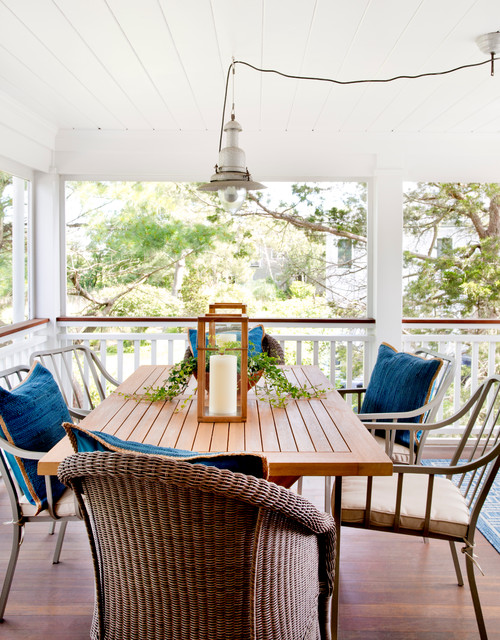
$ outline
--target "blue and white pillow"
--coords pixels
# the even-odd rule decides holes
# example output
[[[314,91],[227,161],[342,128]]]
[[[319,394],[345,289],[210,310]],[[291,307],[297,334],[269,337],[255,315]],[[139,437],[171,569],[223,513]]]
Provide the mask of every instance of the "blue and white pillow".
[[[262,343],[265,333],[263,325],[258,325],[249,330],[248,335],[248,357],[250,358],[263,352]],[[194,357],[197,358],[197,329],[188,329],[189,344]],[[232,331],[228,333],[236,333],[236,339],[237,341],[241,340],[241,331]]]
[[[0,388],[0,433],[10,443],[18,447],[32,451],[47,452],[66,435],[62,424],[71,418],[58,386],[50,372],[39,363],[35,363],[25,379],[16,387],[11,390]],[[37,513],[47,506],[46,486],[44,477],[38,475],[37,468],[38,461],[16,457],[6,452],[7,458],[17,481],[29,502],[37,507]],[[66,488],[54,476],[51,480],[54,501],[58,499]]]
[[[379,348],[377,360],[370,379],[361,409],[361,413],[384,413],[403,412],[415,410],[427,403],[431,398],[433,386],[443,364],[442,359],[436,358],[426,359],[416,355],[398,351],[386,343],[382,343]],[[409,447],[410,432],[401,430],[396,432],[395,441],[405,446]],[[423,422],[424,415],[408,419],[400,419],[399,422]],[[422,434],[418,431],[417,438]],[[384,435],[385,431],[379,434]]]

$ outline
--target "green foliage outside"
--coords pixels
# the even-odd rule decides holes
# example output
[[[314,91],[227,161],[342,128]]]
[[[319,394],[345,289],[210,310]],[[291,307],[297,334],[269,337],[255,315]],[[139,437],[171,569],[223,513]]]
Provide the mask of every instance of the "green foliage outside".
[[[234,300],[247,302],[250,315],[272,315],[304,317],[365,316],[365,301],[355,297],[347,304],[343,298],[337,298],[325,273],[327,256],[325,236],[352,237],[352,242],[363,247],[361,255],[348,271],[358,272],[365,257],[366,238],[358,234],[366,233],[366,187],[359,184],[344,197],[344,209],[332,205],[331,189],[317,185],[294,185],[282,190],[287,199],[278,201],[276,193],[249,200],[238,215],[232,216],[219,207],[215,197],[197,192],[195,184],[149,183],[74,183],[69,184],[67,195],[68,290],[70,313],[78,315],[149,316],[196,316],[206,312],[209,302]],[[366,289],[366,273],[361,273],[357,286]],[[341,275],[344,279],[347,274],[344,268]]]
[[[405,252],[405,282],[404,315],[410,317],[497,318],[500,310],[500,184],[425,183],[414,185],[405,194],[405,228],[413,246]]]
[[[0,324],[7,323],[12,321],[12,315],[11,311],[12,303],[12,222],[8,218],[8,213],[12,206],[12,199],[8,188],[12,183],[12,175],[0,171]]]

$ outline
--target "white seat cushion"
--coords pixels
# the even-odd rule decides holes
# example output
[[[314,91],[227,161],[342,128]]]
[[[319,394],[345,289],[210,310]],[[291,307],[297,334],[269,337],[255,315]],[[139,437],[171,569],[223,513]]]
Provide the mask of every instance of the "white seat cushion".
[[[441,477],[435,477],[433,496],[429,532],[462,538],[466,536],[470,517],[469,510],[463,497],[459,490],[451,481]],[[420,532],[424,526],[428,481],[428,475],[412,474],[405,474],[403,486],[400,527]],[[370,524],[377,526],[390,527],[394,526],[394,517],[397,488],[397,475],[374,477],[370,518]],[[348,523],[363,523],[365,514],[367,480],[363,477],[344,477],[342,485],[342,521]]]
[[[393,449],[391,458],[395,464],[409,464],[410,460],[409,453],[409,449],[403,445],[399,443],[395,442],[393,445]],[[385,438],[380,436],[374,436],[375,439],[380,446],[385,450]]]
[[[63,493],[55,505],[55,514],[59,517],[67,517],[76,515],[74,492],[67,488]],[[37,514],[37,507],[29,503],[25,496],[22,496],[19,501],[23,515],[29,517],[36,515],[44,517],[49,516],[47,510],[43,510]]]

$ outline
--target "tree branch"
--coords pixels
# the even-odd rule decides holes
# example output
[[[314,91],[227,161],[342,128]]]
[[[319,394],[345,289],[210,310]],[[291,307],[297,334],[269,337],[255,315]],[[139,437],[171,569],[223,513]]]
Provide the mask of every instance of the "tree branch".
[[[255,215],[263,217],[269,217],[289,223],[298,228],[319,232],[327,233],[338,237],[342,237],[366,244],[368,238],[356,234],[319,223],[312,222],[294,215],[283,212],[273,211],[261,203],[254,195],[249,192],[247,198],[258,206],[261,210],[252,211],[246,214],[238,214],[241,215]]]

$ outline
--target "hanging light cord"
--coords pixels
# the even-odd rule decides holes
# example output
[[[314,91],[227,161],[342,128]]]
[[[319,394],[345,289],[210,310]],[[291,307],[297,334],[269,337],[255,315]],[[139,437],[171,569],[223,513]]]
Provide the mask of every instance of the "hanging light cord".
[[[446,75],[465,69],[477,67],[487,64],[491,64],[491,75],[493,75],[493,64],[494,60],[498,60],[492,52],[491,57],[482,62],[463,65],[447,70],[436,72],[430,72],[413,75],[400,75],[389,78],[381,79],[362,79],[358,80],[342,81],[330,78],[307,76],[301,76],[292,74],[288,74],[272,69],[263,69],[241,60],[233,60],[230,65],[227,72],[221,126],[220,132],[219,151],[221,150],[226,107],[229,80],[232,69],[235,74],[235,64],[241,64],[261,73],[271,73],[290,79],[326,82],[340,85],[386,83],[404,79],[417,79],[427,77]],[[234,74],[233,76],[233,114],[234,112]]]

